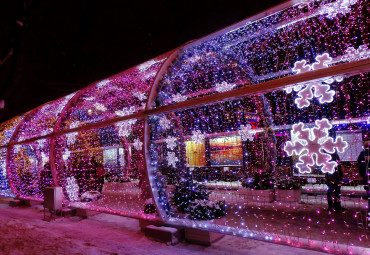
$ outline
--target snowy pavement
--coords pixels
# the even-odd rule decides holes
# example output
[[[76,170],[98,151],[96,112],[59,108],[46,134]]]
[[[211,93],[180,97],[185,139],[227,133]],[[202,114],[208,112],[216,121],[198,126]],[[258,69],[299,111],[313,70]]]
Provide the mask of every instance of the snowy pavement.
[[[43,211],[41,206],[25,207],[9,207],[6,199],[0,199],[0,254],[20,255],[25,254],[29,255],[36,254],[91,254],[95,255],[106,254],[148,254],[159,255],[174,254],[178,255],[185,254],[213,254],[217,255],[226,254],[282,254],[286,255],[307,254],[317,255],[325,253],[263,242],[232,236],[226,236],[209,247],[192,244],[185,242],[172,246],[150,240],[140,231],[139,220],[101,213],[84,219],[77,217],[58,217],[49,222],[43,220]]]

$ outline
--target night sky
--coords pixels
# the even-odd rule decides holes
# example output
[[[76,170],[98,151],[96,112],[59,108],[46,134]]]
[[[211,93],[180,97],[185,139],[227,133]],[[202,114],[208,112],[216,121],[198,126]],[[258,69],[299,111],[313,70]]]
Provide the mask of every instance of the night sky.
[[[161,0],[157,1],[137,0],[103,0],[99,1],[87,0],[0,0],[0,108],[2,99],[5,99],[5,108],[0,111],[0,123],[16,115],[24,113],[46,102],[62,97],[88,85],[95,81],[106,78],[175,48],[187,42],[209,34],[278,4],[284,1],[262,0],[258,1],[242,0]]]

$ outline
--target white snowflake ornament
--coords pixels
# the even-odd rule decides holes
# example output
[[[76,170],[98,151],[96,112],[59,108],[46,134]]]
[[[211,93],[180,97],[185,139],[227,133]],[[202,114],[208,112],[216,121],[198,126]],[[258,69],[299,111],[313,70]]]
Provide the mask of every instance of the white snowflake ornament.
[[[294,86],[289,87],[285,89],[286,93],[291,93],[293,89],[294,91],[298,92],[298,96],[295,100],[296,105],[300,108],[308,107],[310,104],[309,100],[313,99],[313,97],[318,98],[321,104],[326,103],[332,102],[335,94],[335,91],[329,89],[331,88],[329,84],[334,82],[334,80],[341,81],[344,79],[342,77],[326,78],[323,82],[319,82],[310,84],[306,84],[305,86],[300,85]],[[295,62],[294,67],[292,71],[297,73],[302,73],[307,72],[311,70],[316,70],[329,67],[328,66],[332,59],[327,52],[316,57],[316,62],[311,65],[307,64],[305,60]]]
[[[315,121],[316,128],[304,128],[304,124],[302,122],[293,125],[292,135],[297,137],[297,141],[290,141],[286,142],[284,149],[290,157],[294,153],[299,155],[299,161],[295,165],[298,169],[300,173],[311,173],[311,167],[315,165],[322,166],[321,171],[324,173],[333,173],[337,164],[335,161],[331,161],[331,155],[327,153],[334,153],[336,149],[338,152],[343,153],[348,144],[340,136],[335,139],[335,142],[329,135],[328,130],[332,128],[332,126],[327,119],[325,119]]]
[[[172,100],[175,102],[179,102],[186,101],[187,99],[187,97],[182,95],[179,93],[175,94],[172,98]]]
[[[248,140],[253,141],[254,138],[252,128],[250,124],[246,124],[248,125],[241,125],[240,128],[239,132],[238,132],[241,137],[242,141],[246,141]]]
[[[177,146],[176,143],[177,138],[176,137],[168,136],[165,140],[167,144],[167,148],[171,150],[172,150]]]
[[[145,93],[143,92],[138,91],[132,94],[139,99],[141,101],[145,100],[147,97]]]
[[[121,110],[115,111],[115,114],[120,117],[126,116],[134,113],[136,110],[135,106],[130,106],[132,107],[127,108],[129,107],[126,107]]]
[[[349,13],[351,10],[350,6],[356,4],[357,2],[357,0],[339,0],[335,2],[327,4],[322,7],[319,14],[326,15],[327,18],[332,19],[336,17],[339,13],[344,14],[342,15]]]
[[[76,139],[76,137],[78,134],[78,132],[74,132],[70,133],[67,133],[66,135],[67,145],[71,145],[75,143]]]
[[[218,92],[224,92],[232,90],[236,85],[234,84],[230,84],[224,81],[225,82],[219,83],[215,85],[217,93]]]
[[[201,133],[201,131],[199,130],[195,130],[197,131],[193,131],[192,134],[191,138],[194,142],[195,141],[196,144],[201,144],[204,139],[205,139],[205,135]]]
[[[125,121],[117,122],[116,125],[118,129],[118,135],[122,137],[128,137],[132,131],[132,125],[134,125],[137,121],[137,119],[130,119]]]
[[[324,68],[327,68],[330,63],[332,62],[332,58],[330,57],[328,53],[324,53],[315,57],[316,61],[316,62],[311,65],[307,64],[306,60],[296,61],[292,70],[292,71],[298,73],[296,74],[303,73],[313,70],[316,70]]]
[[[167,155],[168,166],[176,167],[176,162],[180,161],[179,160],[176,156],[175,152],[168,152]]]
[[[134,141],[133,146],[134,146],[136,150],[142,150],[142,148],[143,144],[139,138],[136,138]]]
[[[67,177],[67,180],[66,191],[70,200],[70,201],[74,201],[78,200],[79,187],[74,176],[70,177]]]
[[[161,117],[159,121],[159,125],[165,130],[166,130],[170,128],[170,124],[171,124],[170,120],[167,119],[166,116],[162,116],[164,117]]]

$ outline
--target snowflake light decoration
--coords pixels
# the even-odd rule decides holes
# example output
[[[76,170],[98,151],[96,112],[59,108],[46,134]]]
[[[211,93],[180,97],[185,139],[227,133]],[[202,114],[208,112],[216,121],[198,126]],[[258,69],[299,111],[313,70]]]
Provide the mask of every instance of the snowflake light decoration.
[[[136,150],[142,150],[142,148],[143,144],[139,138],[136,138],[134,141],[133,146],[134,146]]]
[[[173,150],[176,146],[176,142],[177,138],[170,136],[165,139],[165,140],[167,144],[167,148],[171,150]]]
[[[49,156],[47,155],[43,152],[41,152],[42,164],[45,165],[48,161],[49,163]]]
[[[62,156],[62,157],[64,161],[67,161],[70,156],[71,152],[67,149],[66,148]]]
[[[123,121],[116,123],[116,125],[118,128],[118,135],[122,137],[128,137],[132,131],[132,125],[134,125],[136,123],[137,119],[131,119],[129,120]]]
[[[170,128],[170,124],[171,124],[170,120],[167,119],[166,116],[162,116],[164,117],[160,117],[159,124],[161,128],[162,126],[162,129],[166,130]]]
[[[75,143],[76,139],[76,137],[78,134],[78,132],[73,132],[71,133],[67,133],[66,135],[67,145],[71,145]],[[77,128],[79,126],[79,122],[77,121],[75,121],[70,124],[70,129]]]
[[[199,130],[195,130],[197,131],[193,131],[192,134],[191,138],[194,142],[195,141],[196,144],[201,144],[204,139],[205,139],[205,135],[201,133],[201,131]]]
[[[317,62],[316,62],[311,65],[311,69],[313,70],[317,70],[325,68],[327,68],[330,63],[332,62],[332,58],[330,57],[328,53],[324,53],[324,54],[316,56],[316,58],[315,58]]]
[[[77,132],[73,132],[71,133],[67,133],[66,135],[67,145],[71,145],[75,143],[76,139],[76,137],[78,134]]]
[[[241,125],[240,128],[239,132],[238,132],[241,137],[242,141],[246,141],[248,140],[253,141],[254,138],[252,128],[250,124],[246,124],[248,125]]]
[[[332,126],[327,119],[323,118],[322,120],[316,120],[315,123],[316,127],[312,128],[304,128],[304,124],[301,122],[293,125],[292,134],[297,137],[297,141],[290,141],[286,142],[284,149],[290,157],[294,153],[299,155],[299,161],[295,166],[297,167],[300,173],[311,173],[311,167],[315,165],[322,166],[321,171],[324,173],[333,173],[337,164],[335,161],[331,161],[331,155],[327,153],[334,153],[336,149],[339,152],[343,153],[348,144],[340,136],[335,139],[335,142],[329,135],[328,130],[332,128]]]
[[[370,58],[370,49],[365,45],[360,45],[357,50],[353,47],[348,47],[346,50],[346,54],[342,56],[341,60],[344,61],[357,61],[361,59],[365,59]]]
[[[168,166],[176,167],[176,162],[180,161],[179,160],[176,156],[175,152],[168,152],[167,155]]]
[[[175,102],[179,102],[186,101],[187,99],[187,97],[182,95],[179,93],[175,94],[172,98],[172,100]]]
[[[120,117],[126,116],[134,113],[136,110],[135,106],[131,106],[131,107],[128,108],[128,107],[123,108],[122,110],[116,111],[115,112],[116,115]]]
[[[318,98],[320,104],[332,102],[336,91],[330,90],[330,84],[334,82],[334,80],[338,81],[342,81],[344,79],[341,77],[336,77],[334,78],[329,78],[324,80],[324,82],[320,82],[308,84],[304,86],[299,85],[295,86],[289,87],[285,89],[286,93],[291,93],[293,89],[294,91],[298,92],[298,96],[295,100],[296,105],[300,108],[308,107],[310,104],[309,100],[313,99],[313,97]],[[305,60],[295,62],[294,67],[292,71],[297,73],[303,73],[307,72],[311,70],[316,70],[328,67],[328,65],[332,60],[328,53],[323,53],[325,54],[319,55],[315,58],[317,62],[316,62],[311,65],[307,64]],[[311,91],[314,90],[314,93]]]
[[[350,6],[356,4],[357,2],[357,0],[339,0],[339,1],[325,5],[320,11],[320,14],[325,15],[330,19],[333,19],[336,15],[340,13],[343,14],[349,13],[351,10]]]
[[[219,83],[215,85],[217,93],[218,92],[224,92],[232,90],[236,85],[234,84],[230,84],[224,81],[225,82]]]
[[[143,92],[138,91],[132,94],[141,101],[145,100],[147,97],[145,93]]]
[[[70,201],[74,201],[78,200],[79,187],[74,176],[70,177],[67,177],[66,182],[67,180],[66,191],[67,193],[70,200]]]
[[[332,62],[332,58],[330,57],[328,53],[324,53],[321,55],[316,56],[316,62],[311,65],[307,64],[306,60],[296,61],[292,70],[292,71],[298,73],[296,74],[303,73],[313,70],[316,70],[324,68],[327,68],[330,63]]]

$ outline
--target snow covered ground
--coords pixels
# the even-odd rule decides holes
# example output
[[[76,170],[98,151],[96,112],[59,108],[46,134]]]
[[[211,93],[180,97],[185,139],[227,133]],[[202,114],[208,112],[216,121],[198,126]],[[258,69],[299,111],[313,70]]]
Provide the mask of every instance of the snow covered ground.
[[[49,222],[43,220],[43,211],[42,206],[24,207],[8,207],[8,199],[1,198],[0,203],[0,254],[20,255],[25,254],[29,255],[36,254],[90,254],[94,255],[107,254],[144,254],[159,255],[174,254],[178,255],[185,254],[213,254],[217,255],[226,254],[259,254],[263,255],[273,254],[296,255],[305,254],[316,255],[325,253],[263,242],[232,236],[226,236],[209,247],[192,244],[185,242],[172,246],[150,240],[140,231],[139,220],[101,213],[83,219],[75,216],[71,217],[58,217]]]

